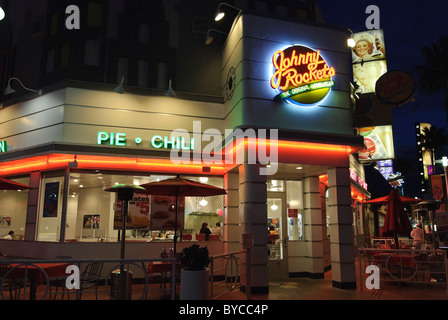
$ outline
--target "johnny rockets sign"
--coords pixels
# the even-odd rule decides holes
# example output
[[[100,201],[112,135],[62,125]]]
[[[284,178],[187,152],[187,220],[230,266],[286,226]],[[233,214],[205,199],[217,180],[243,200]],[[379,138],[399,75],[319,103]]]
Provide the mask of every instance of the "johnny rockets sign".
[[[311,107],[320,104],[329,94],[335,83],[332,79],[335,74],[335,69],[329,66],[320,54],[320,50],[314,51],[313,49],[299,45],[295,45],[275,52],[272,58],[274,73],[271,79],[271,87],[278,90],[279,94],[275,98],[276,101],[283,100],[289,103],[306,107]]]

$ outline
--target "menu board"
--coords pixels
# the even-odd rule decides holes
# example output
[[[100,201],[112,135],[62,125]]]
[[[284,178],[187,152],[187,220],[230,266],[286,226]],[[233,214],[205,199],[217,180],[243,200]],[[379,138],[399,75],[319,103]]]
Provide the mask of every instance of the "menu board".
[[[135,194],[132,200],[128,202],[128,212],[126,224],[126,229],[149,230],[150,222],[150,197],[145,194]],[[118,230],[122,228],[121,200],[117,199],[114,205],[114,229]]]

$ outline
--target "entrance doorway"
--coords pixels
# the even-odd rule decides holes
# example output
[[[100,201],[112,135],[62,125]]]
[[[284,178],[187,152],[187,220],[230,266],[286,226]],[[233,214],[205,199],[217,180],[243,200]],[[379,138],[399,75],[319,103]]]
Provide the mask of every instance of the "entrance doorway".
[[[268,220],[268,263],[270,280],[283,279],[289,278],[288,277],[287,233],[286,204],[285,193],[276,193],[268,192],[267,204]]]

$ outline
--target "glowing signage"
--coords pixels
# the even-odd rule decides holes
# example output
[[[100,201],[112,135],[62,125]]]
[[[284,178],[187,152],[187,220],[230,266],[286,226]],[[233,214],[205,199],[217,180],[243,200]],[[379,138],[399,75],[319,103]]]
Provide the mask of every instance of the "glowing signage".
[[[286,102],[301,106],[310,107],[320,104],[329,94],[335,83],[332,78],[336,73],[334,67],[329,67],[327,63],[320,54],[320,50],[314,51],[313,49],[299,45],[294,45],[283,50],[279,50],[275,52],[272,58],[272,62],[274,67],[274,73],[270,82],[272,88],[278,90],[280,94],[275,97],[275,100],[285,100]]]
[[[350,177],[353,181],[357,182],[360,186],[366,190],[368,189],[368,185],[367,184],[362,178],[358,176],[354,170],[350,169]]]
[[[0,153],[4,153],[7,152],[7,142],[5,141],[0,141]]]
[[[194,150],[194,140],[192,137],[188,143],[184,137],[169,137],[165,136],[163,137],[159,135],[154,135],[150,140],[150,144],[153,148],[158,149],[173,149],[190,150]],[[128,142],[126,138],[126,133],[103,132],[101,130],[97,135],[97,144],[99,145],[108,144],[112,146],[127,146]],[[140,145],[143,141],[141,137],[136,137],[134,141],[136,145]]]

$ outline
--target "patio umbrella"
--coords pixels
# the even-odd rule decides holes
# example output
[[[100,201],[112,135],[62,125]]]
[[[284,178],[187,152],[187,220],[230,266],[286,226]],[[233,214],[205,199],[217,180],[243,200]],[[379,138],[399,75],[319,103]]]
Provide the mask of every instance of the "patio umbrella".
[[[0,178],[0,190],[20,190],[31,189],[31,187],[29,186],[18,183],[4,178]]]
[[[387,204],[390,194],[387,196],[386,196],[374,199],[367,201],[363,202],[366,204]],[[412,204],[421,202],[422,201],[421,199],[417,199],[410,197],[402,196],[397,194],[402,204],[403,203]],[[396,193],[396,192],[392,190],[392,192]]]
[[[155,195],[176,196],[175,222],[174,225],[174,255],[176,255],[177,232],[178,208],[178,201],[179,197],[192,196],[197,197],[213,196],[227,194],[224,189],[186,179],[180,178],[178,174],[177,177],[169,179],[148,183],[140,186],[146,189],[149,194]]]
[[[393,190],[392,190],[388,197],[387,206],[387,210],[383,228],[383,236],[394,236],[397,241],[397,234],[409,234],[412,229],[409,219],[406,213],[403,208],[403,204],[399,195]]]

